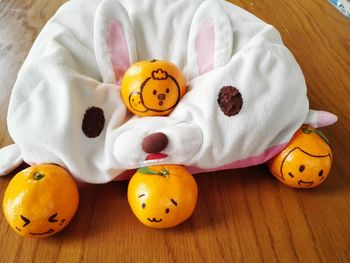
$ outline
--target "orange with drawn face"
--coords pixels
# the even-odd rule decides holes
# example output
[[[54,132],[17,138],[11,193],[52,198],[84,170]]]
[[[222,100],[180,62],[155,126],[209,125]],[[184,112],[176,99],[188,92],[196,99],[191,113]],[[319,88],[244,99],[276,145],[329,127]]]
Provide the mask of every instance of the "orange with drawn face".
[[[272,174],[281,182],[288,186],[296,188],[309,188],[318,186],[326,179],[330,171],[333,157],[329,143],[325,136],[318,130],[308,126],[304,126],[298,130],[286,148],[268,162],[268,166]]]
[[[157,60],[152,60],[150,61],[140,61],[129,68],[122,79],[121,90],[122,99],[129,110],[136,115],[143,117],[144,116],[161,116],[168,115],[175,107],[186,91],[186,81],[180,70],[173,64],[167,61]]]
[[[197,199],[197,185],[193,177],[185,167],[177,165],[165,165],[159,166],[144,167],[139,169],[130,180],[128,188],[128,200],[132,210],[138,219],[144,224],[153,228],[166,228],[173,227],[181,223],[190,217],[196,205]]]
[[[15,175],[9,184],[5,192],[3,203],[3,210],[6,218],[12,228],[19,234],[23,236],[41,238],[50,236],[62,230],[70,221],[74,215],[77,209],[79,201],[79,194],[75,182],[67,171],[60,167],[55,165],[36,165],[28,168]]]

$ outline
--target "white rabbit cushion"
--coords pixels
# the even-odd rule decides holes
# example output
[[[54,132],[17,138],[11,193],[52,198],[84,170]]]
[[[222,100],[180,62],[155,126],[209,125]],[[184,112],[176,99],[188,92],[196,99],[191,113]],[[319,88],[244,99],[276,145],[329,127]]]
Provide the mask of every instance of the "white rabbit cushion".
[[[0,151],[0,173],[6,173],[19,164],[18,157],[30,164],[55,163],[68,169],[76,179],[92,183],[103,183],[116,179],[124,179],[126,170],[154,164],[182,164],[190,167],[192,172],[210,171],[254,165],[264,162],[282,149],[301,125],[309,120],[318,121],[314,114],[310,114],[304,78],[298,64],[283,43],[277,31],[271,26],[232,4],[219,0],[107,0],[99,1],[71,0],[61,7],[54,17],[47,23],[34,44],[19,74],[11,97],[8,115],[8,129],[16,145]],[[184,71],[189,89],[170,116],[138,118],[129,113],[120,98],[120,81],[127,68],[136,61],[155,58],[172,61]],[[145,137],[161,131],[168,139],[168,144],[162,152],[162,158],[148,160],[149,153],[144,152],[141,145]],[[12,159],[3,157],[11,150],[12,155],[18,152]]]

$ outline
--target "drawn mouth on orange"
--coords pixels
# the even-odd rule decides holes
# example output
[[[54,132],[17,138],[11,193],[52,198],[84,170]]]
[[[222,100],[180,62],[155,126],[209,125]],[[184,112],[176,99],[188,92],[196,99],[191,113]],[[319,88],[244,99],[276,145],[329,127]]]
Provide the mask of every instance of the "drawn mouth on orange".
[[[148,218],[147,217],[148,221],[158,223],[162,221],[162,219],[157,220],[156,218],[150,219],[152,218]]]
[[[54,230],[53,229],[49,229],[48,231],[41,233],[29,233],[32,235],[41,235],[50,234],[54,232]]]
[[[311,186],[313,183],[313,181],[307,181],[299,180],[298,183],[298,185],[304,185]]]
[[[168,157],[168,155],[161,153],[155,153],[148,155],[146,158],[147,162],[149,160],[164,159]]]

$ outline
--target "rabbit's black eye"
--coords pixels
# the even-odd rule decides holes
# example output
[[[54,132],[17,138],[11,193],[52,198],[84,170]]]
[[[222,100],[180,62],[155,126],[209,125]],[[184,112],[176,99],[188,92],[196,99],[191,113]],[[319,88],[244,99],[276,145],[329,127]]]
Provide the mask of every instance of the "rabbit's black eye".
[[[105,121],[104,113],[102,109],[97,107],[91,107],[86,110],[83,120],[82,125],[82,129],[85,135],[89,138],[94,138],[98,137],[101,133],[104,127]]]

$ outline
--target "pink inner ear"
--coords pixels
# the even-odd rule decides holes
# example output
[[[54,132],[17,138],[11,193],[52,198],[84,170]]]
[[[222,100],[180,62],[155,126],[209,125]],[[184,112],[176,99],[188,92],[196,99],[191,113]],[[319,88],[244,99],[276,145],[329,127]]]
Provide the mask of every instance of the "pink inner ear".
[[[199,70],[199,74],[202,74],[211,70],[214,68],[215,41],[215,30],[214,25],[212,19],[208,19],[200,26],[196,36],[197,61]]]
[[[337,122],[338,118],[337,116],[329,112],[323,111],[317,111],[317,127],[322,127],[329,126]]]
[[[110,57],[112,62],[115,74],[116,84],[119,85],[123,76],[126,71],[131,65],[128,47],[127,41],[124,32],[122,24],[118,21],[114,20],[111,20],[108,27],[108,33],[107,40]]]

